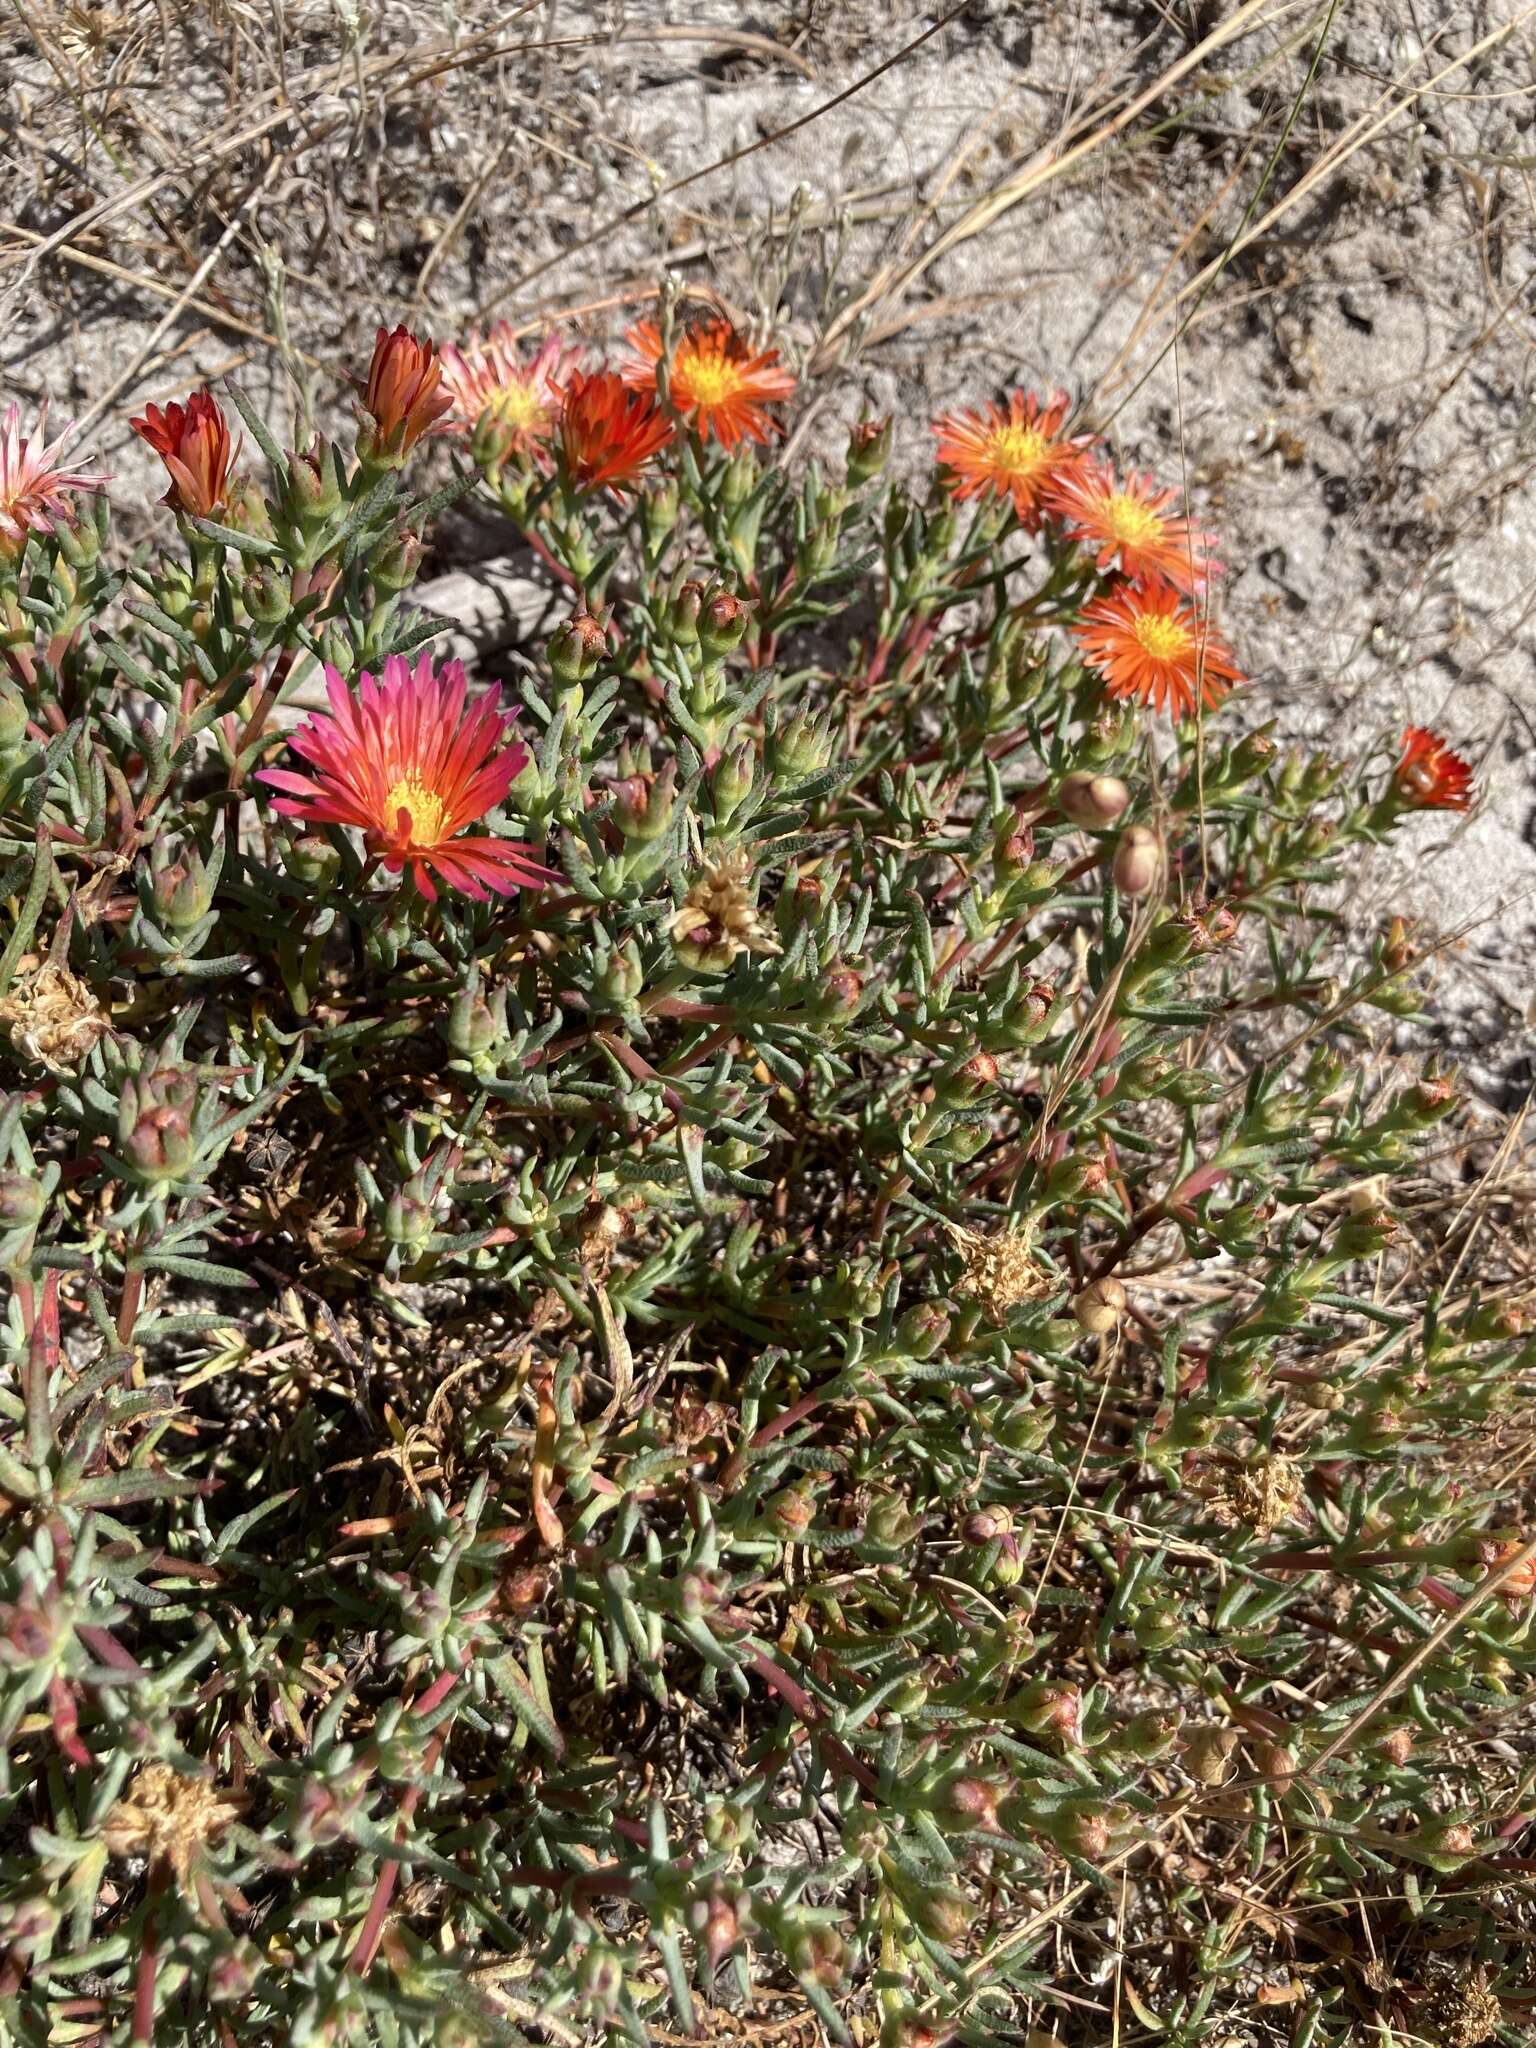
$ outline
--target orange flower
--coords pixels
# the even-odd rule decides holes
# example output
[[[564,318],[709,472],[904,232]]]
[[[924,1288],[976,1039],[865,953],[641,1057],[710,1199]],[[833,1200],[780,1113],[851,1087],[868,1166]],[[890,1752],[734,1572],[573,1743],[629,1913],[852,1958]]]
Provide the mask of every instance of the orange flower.
[[[551,334],[530,359],[524,359],[511,323],[499,322],[487,335],[472,334],[463,349],[445,343],[440,352],[443,382],[451,400],[453,428],[471,436],[485,419],[498,461],[524,455],[548,467],[548,446],[554,434],[560,406],[560,381],[577,367],[580,351],[568,348]]]
[[[1017,518],[1032,530],[1038,526],[1048,495],[1080,470],[1086,459],[1087,442],[1061,432],[1071,401],[1062,391],[1043,402],[1032,393],[1013,391],[1005,406],[992,402],[982,411],[970,409],[947,414],[934,423],[938,462],[947,473],[947,486],[957,501],[984,495],[1011,498]]]
[[[1211,631],[1187,600],[1165,583],[1144,588],[1123,584],[1086,606],[1073,630],[1085,662],[1099,673],[1111,697],[1135,699],[1180,717],[1189,714],[1199,697],[1207,708],[1215,707],[1242,676],[1225,644]]]
[[[1398,798],[1410,808],[1467,811],[1473,802],[1472,770],[1466,761],[1452,751],[1445,740],[1431,730],[1411,725],[1404,733],[1403,752],[1393,775]]]
[[[1115,569],[1142,587],[1159,578],[1186,594],[1198,589],[1215,566],[1210,553],[1212,537],[1195,528],[1187,517],[1168,510],[1178,501],[1175,490],[1157,487],[1149,476],[1128,473],[1121,483],[1107,465],[1093,463],[1064,478],[1051,494],[1050,509],[1062,517],[1068,534],[1094,549],[1099,570]]]
[[[153,404],[147,406],[143,417],[129,421],[134,432],[155,448],[171,478],[171,485],[162,502],[191,517],[208,519],[224,505],[240,442],[231,443],[228,424],[219,405],[206,388],[193,393],[184,405],[172,401],[163,412]]]
[[[795,378],[779,364],[777,350],[753,353],[728,320],[718,319],[685,331],[677,341],[667,369],[667,394],[672,407],[689,419],[701,434],[715,438],[729,452],[745,440],[766,444],[781,425],[765,408],[794,394]],[[657,369],[663,353],[660,331],[652,322],[637,322],[625,336],[642,360],[623,367],[625,382],[653,394],[657,388]]]
[[[620,492],[635,481],[654,455],[673,438],[674,429],[647,395],[627,390],[621,376],[606,370],[590,375],[575,373],[563,387],[560,438],[565,479],[580,493],[608,487]]]
[[[402,323],[392,331],[379,327],[363,396],[364,406],[376,425],[367,452],[375,462],[403,457],[453,406],[451,393],[442,388],[442,365],[432,342],[415,337]]]

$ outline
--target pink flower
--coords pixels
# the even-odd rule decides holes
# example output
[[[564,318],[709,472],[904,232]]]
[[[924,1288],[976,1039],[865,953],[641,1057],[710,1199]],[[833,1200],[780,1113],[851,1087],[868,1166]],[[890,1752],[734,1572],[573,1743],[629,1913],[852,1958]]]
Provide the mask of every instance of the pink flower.
[[[467,679],[461,662],[449,661],[437,672],[425,651],[413,669],[399,655],[387,658],[381,680],[363,671],[354,698],[337,669],[325,666],[329,713],[315,713],[291,733],[290,746],[316,771],[312,776],[281,769],[263,770],[257,779],[282,792],[273,809],[310,825],[340,824],[363,832],[368,849],[394,874],[408,866],[423,897],[435,901],[437,891],[429,869],[450,888],[481,901],[555,880],[524,842],[488,836],[454,836],[502,802],[530,757],[520,741],[499,746],[514,714],[499,710],[499,691],[486,692],[466,714]]]
[[[71,468],[57,459],[70,431],[69,427],[49,445],[42,444],[48,406],[42,406],[34,432],[22,436],[18,404],[11,402],[0,419],[0,552],[20,553],[29,532],[48,533],[70,517],[68,493],[99,490],[108,480],[105,474]]]
[[[555,335],[548,336],[533,356],[525,360],[511,324],[503,320],[483,336],[474,332],[462,348],[445,343],[440,352],[443,385],[453,401],[449,425],[471,436],[488,413],[488,430],[502,461],[514,455],[531,457],[547,469],[550,465],[549,445],[556,431],[561,404],[560,383],[579,366],[581,351],[567,346]]]

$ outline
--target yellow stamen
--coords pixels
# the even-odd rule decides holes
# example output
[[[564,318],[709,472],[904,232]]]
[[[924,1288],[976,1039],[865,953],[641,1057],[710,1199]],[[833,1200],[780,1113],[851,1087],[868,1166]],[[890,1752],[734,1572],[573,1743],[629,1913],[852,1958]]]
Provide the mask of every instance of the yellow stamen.
[[[1142,545],[1161,539],[1165,528],[1164,520],[1140,501],[1124,493],[1110,493],[1102,500],[1102,512],[1105,524],[1115,540],[1121,544]]]
[[[1145,652],[1155,660],[1170,662],[1185,659],[1194,643],[1189,629],[1175,618],[1159,613],[1145,613],[1138,616],[1133,627],[1134,638]]]
[[[394,830],[402,810],[408,815],[408,840],[412,845],[429,846],[437,844],[442,837],[445,820],[445,807],[440,797],[416,778],[408,776],[400,779],[390,789],[384,802],[389,828]]]
[[[488,400],[488,408],[498,420],[517,429],[528,430],[540,426],[547,416],[548,407],[531,383],[519,380],[502,386],[492,392]]]
[[[1050,452],[1050,443],[1035,427],[1011,423],[996,428],[988,438],[987,456],[1000,472],[1013,476],[1026,476],[1038,470],[1046,461]]]
[[[742,388],[743,379],[739,366],[722,353],[683,353],[679,357],[675,375],[685,382],[689,399],[696,405],[711,406],[721,404],[736,396]]]

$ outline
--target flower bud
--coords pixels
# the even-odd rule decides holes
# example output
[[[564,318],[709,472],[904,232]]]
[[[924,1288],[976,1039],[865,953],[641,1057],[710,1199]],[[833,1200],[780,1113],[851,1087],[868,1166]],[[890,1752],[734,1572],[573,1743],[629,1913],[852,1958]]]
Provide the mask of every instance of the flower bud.
[[[220,1950],[208,1964],[205,1979],[207,1995],[211,2003],[226,2005],[242,2004],[251,1997],[263,1967],[261,1955],[253,1943],[243,1938],[236,1938]]]
[[[1117,822],[1129,805],[1132,795],[1127,785],[1117,777],[1077,770],[1065,777],[1056,794],[1057,807],[1068,820],[1087,829],[1107,830]]]
[[[386,592],[398,592],[408,587],[416,580],[424,550],[424,544],[419,534],[407,529],[396,537],[371,564],[371,578],[376,587]]]
[[[1410,928],[1402,916],[1394,915],[1390,921],[1383,947],[1382,962],[1394,973],[1404,972],[1412,964],[1416,956],[1410,937]]]
[[[863,977],[855,970],[845,965],[830,969],[824,977],[812,1008],[817,1019],[825,1025],[844,1025],[857,1014],[863,1001],[864,985]]]
[[[703,652],[708,659],[720,659],[740,646],[750,623],[752,606],[724,589],[716,589],[706,599],[698,619],[698,639]]]
[[[620,944],[610,952],[599,956],[593,978],[593,992],[602,1001],[623,1008],[636,1000],[644,986],[644,970],[637,944],[632,934],[626,934]]]
[[[548,644],[547,655],[551,671],[556,680],[566,685],[581,684],[589,678],[607,655],[608,641],[604,626],[590,613],[583,609],[556,629]]]
[[[1030,812],[1004,812],[995,829],[993,843],[993,858],[995,871],[1000,882],[1010,881],[1025,871],[1034,859],[1034,838]]]
[[[247,570],[241,590],[241,599],[248,614],[257,623],[271,625],[280,624],[288,618],[292,605],[292,582],[290,573],[280,564],[256,562]]]
[[[668,477],[655,484],[642,498],[641,513],[646,550],[653,557],[657,555],[677,525],[680,508],[679,488],[675,479]]]
[[[977,1830],[994,1833],[1000,1830],[998,1807],[1001,1789],[978,1778],[966,1776],[954,1780],[940,1790],[933,1809],[940,1823],[957,1830]]]
[[[808,1493],[800,1487],[785,1488],[773,1496],[767,1504],[767,1519],[774,1532],[785,1542],[800,1542],[815,1521],[815,1503]]]
[[[759,466],[750,444],[744,440],[727,466],[721,484],[721,502],[727,516],[740,510],[756,487],[759,475]]]
[[[736,748],[722,755],[715,768],[711,783],[711,795],[716,822],[725,825],[749,798],[756,782],[756,753],[751,741],[743,740]]]
[[[1375,1748],[1380,1761],[1389,1768],[1400,1769],[1406,1766],[1412,1758],[1415,1747],[1415,1732],[1411,1724],[1400,1722],[1383,1730],[1376,1739]]]
[[[1074,1318],[1085,1332],[1097,1335],[1107,1334],[1116,1328],[1125,1310],[1127,1301],[1126,1291],[1119,1281],[1110,1276],[1090,1283],[1073,1298],[1071,1306]]]
[[[139,1178],[152,1185],[183,1177],[196,1156],[191,1124],[197,1098],[196,1077],[180,1069],[169,1068],[127,1078],[119,1101],[118,1134],[121,1155]]]
[[[833,744],[827,721],[823,718],[800,714],[788,721],[773,737],[770,743],[770,757],[775,775],[789,782],[803,781],[824,771],[832,758]]]
[[[919,1518],[912,1514],[902,1499],[894,1495],[881,1495],[871,1502],[864,1519],[864,1538],[869,1543],[884,1549],[902,1549],[911,1541],[921,1526]]]
[[[47,1197],[41,1184],[27,1175],[4,1171],[0,1176],[0,1230],[9,1231],[32,1228],[39,1222],[47,1206]]]
[[[896,1342],[909,1357],[920,1360],[930,1359],[941,1349],[951,1329],[952,1319],[943,1305],[936,1301],[925,1301],[915,1305],[903,1314],[896,1328]]]
[[[291,524],[305,530],[320,526],[341,508],[341,493],[335,474],[333,451],[324,437],[317,437],[308,451],[292,453],[288,461],[288,485],[282,501],[282,512]]]
[[[179,935],[191,931],[207,916],[212,907],[215,886],[197,849],[188,847],[180,861],[159,868],[153,875],[151,891],[152,908],[157,922],[164,931]]]
[[[1163,867],[1163,847],[1158,835],[1147,826],[1133,825],[1125,830],[1118,841],[1112,867],[1113,884],[1123,894],[1133,896],[1148,894],[1156,885]]]
[[[999,1503],[970,1511],[961,1521],[958,1532],[961,1540],[970,1546],[979,1548],[1004,1539],[1013,1533],[1013,1519],[1008,1509]]]
[[[1472,1827],[1463,1820],[1427,1824],[1414,1839],[1417,1846],[1434,1868],[1443,1872],[1453,1870],[1479,1855],[1479,1840]]]
[[[932,1939],[947,1945],[957,1944],[971,1927],[976,1914],[972,1904],[957,1888],[933,1884],[925,1888],[912,1900],[912,1917],[919,1928]]]
[[[954,1069],[940,1077],[935,1086],[935,1098],[941,1106],[949,1108],[971,1104],[996,1087],[999,1076],[998,1062],[987,1051],[977,1051],[969,1056]]]
[[[417,1249],[425,1244],[434,1232],[434,1219],[431,1208],[402,1188],[391,1193],[386,1206],[383,1221],[383,1233],[387,1243],[407,1249]]]
[[[704,586],[696,580],[690,579],[683,582],[669,601],[663,605],[660,622],[664,632],[677,646],[690,647],[699,645],[699,628],[705,600]]]
[[[280,854],[285,868],[291,877],[319,892],[332,885],[340,872],[341,856],[330,840],[319,834],[304,834],[281,845]]]
[[[858,489],[880,475],[886,467],[893,443],[893,419],[888,415],[882,418],[861,420],[850,431],[846,462],[846,480],[850,489]]]
[[[626,840],[648,843],[663,837],[670,825],[676,794],[676,758],[668,760],[660,772],[653,776],[635,775],[615,781],[609,785],[613,798],[613,816]]]
[[[594,1945],[582,1951],[575,1964],[575,1981],[582,2007],[588,2017],[609,2017],[616,2012],[624,1993],[626,1979],[623,1957],[618,1951],[606,1946]]]
[[[475,989],[465,987],[459,991],[449,1009],[443,1024],[443,1035],[449,1049],[457,1059],[478,1063],[484,1060],[503,1037],[505,1024],[505,996],[499,1003],[488,1001]]]

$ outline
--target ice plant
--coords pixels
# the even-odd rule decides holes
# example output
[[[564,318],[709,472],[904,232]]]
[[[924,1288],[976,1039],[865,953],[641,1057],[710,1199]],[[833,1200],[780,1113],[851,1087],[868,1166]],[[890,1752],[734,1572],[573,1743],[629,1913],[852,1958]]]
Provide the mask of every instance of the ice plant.
[[[452,660],[437,670],[425,652],[413,669],[397,655],[386,661],[381,679],[364,670],[353,697],[340,673],[328,664],[325,672],[329,714],[316,712],[290,735],[290,746],[315,772],[309,775],[286,769],[264,769],[257,778],[280,792],[273,809],[308,825],[336,824],[357,828],[386,869],[397,874],[407,867],[422,896],[435,900],[434,874],[449,887],[478,900],[553,880],[525,842],[462,832],[501,802],[529,760],[528,750],[517,740],[503,744],[512,716],[499,710],[497,692],[486,692],[466,714],[467,684],[463,664]]]
[[[1401,1033],[1430,944],[1339,927],[1367,860],[1422,806],[1469,800],[1466,766],[1425,731],[1358,770],[1173,712],[1218,699],[1238,668],[1177,579],[1183,512],[1139,477],[1119,486],[1055,400],[952,414],[926,476],[889,421],[864,423],[826,465],[768,438],[779,397],[714,412],[670,363],[657,394],[493,334],[437,356],[408,334],[383,336],[370,416],[297,452],[256,431],[237,485],[207,400],[155,420],[211,521],[169,520],[125,561],[99,495],[0,562],[0,896],[0,1775],[0,2036],[204,2048],[739,2039],[758,1986],[799,2039],[902,2047],[1098,2031],[1056,1975],[1102,1957],[1105,1902],[1122,1898],[1128,2024],[1174,2048],[1219,2031],[1316,2048],[1445,2032],[1424,1988],[1475,1946],[1513,2026],[1536,1983],[1521,1905],[1531,1799],[1516,1731],[1536,1692],[1528,1512],[1508,1459],[1536,1391],[1518,1187],[1458,1281],[1468,1141],[1498,1131]],[[458,447],[541,554],[559,613],[513,656],[525,746],[493,688],[425,652],[439,621],[405,601],[434,498],[409,458],[448,404]],[[1361,1942],[1292,1939],[1333,1925],[1345,1899]],[[1413,1684],[1374,1726],[1382,1675]]]
[[[674,429],[648,394],[629,390],[620,375],[606,369],[589,375],[576,370],[562,386],[559,432],[563,476],[574,491],[583,494],[607,487],[621,494],[641,476],[658,452],[672,440]]]
[[[559,385],[579,367],[580,353],[551,333],[531,356],[524,355],[512,324],[502,321],[483,335],[473,333],[462,347],[446,342],[439,352],[443,387],[451,400],[450,422],[458,432],[470,437],[479,428],[488,433],[499,460],[530,459],[547,468],[561,403]]]
[[[22,434],[19,405],[11,401],[0,418],[0,555],[19,552],[29,533],[49,534],[71,519],[70,499],[77,493],[98,491],[109,479],[104,473],[78,468],[61,459],[72,428],[68,426],[52,443],[44,443],[47,404],[40,409],[36,427],[30,434]]]
[[[1110,696],[1135,700],[1178,717],[1189,714],[1198,701],[1213,709],[1243,677],[1225,643],[1212,632],[1188,600],[1166,583],[1142,588],[1125,583],[1086,605],[1073,631],[1083,661],[1100,675]]]
[[[780,364],[776,349],[753,351],[729,320],[717,319],[683,328],[666,362],[666,395],[670,405],[704,435],[732,451],[744,441],[766,444],[780,428],[769,407],[793,396],[795,377]],[[635,387],[656,394],[664,348],[660,330],[653,322],[634,323],[625,336],[639,358],[623,367],[624,379]]]
[[[143,417],[131,420],[132,429],[158,453],[172,481],[162,502],[191,517],[209,519],[224,507],[241,442],[231,439],[228,423],[217,401],[205,387],[193,393],[184,404],[172,401],[163,410],[154,404],[147,405]]]
[[[397,462],[453,408],[453,394],[443,387],[443,366],[433,343],[415,336],[402,323],[391,330],[379,327],[366,381],[362,389],[363,406],[375,425],[368,442],[368,453],[375,462]]]
[[[1159,488],[1150,477],[1132,472],[1119,481],[1110,466],[1094,462],[1062,478],[1051,493],[1051,510],[1061,518],[1066,533],[1092,553],[1100,571],[1115,571],[1141,587],[1160,580],[1189,595],[1203,586],[1212,568],[1210,537],[1173,509],[1178,494],[1170,488]]]
[[[946,414],[934,423],[937,458],[945,475],[946,487],[956,500],[986,497],[1010,500],[1019,520],[1031,528],[1037,526],[1051,495],[1084,465],[1086,442],[1063,431],[1071,403],[1064,391],[1042,401],[1036,394],[1014,390],[1004,404],[994,401],[979,409],[962,409]]]
[[[1474,797],[1472,770],[1467,762],[1453,751],[1443,736],[1423,727],[1411,726],[1405,730],[1401,755],[1393,775],[1394,786],[1401,803],[1413,809],[1444,809],[1461,812],[1469,810]]]

